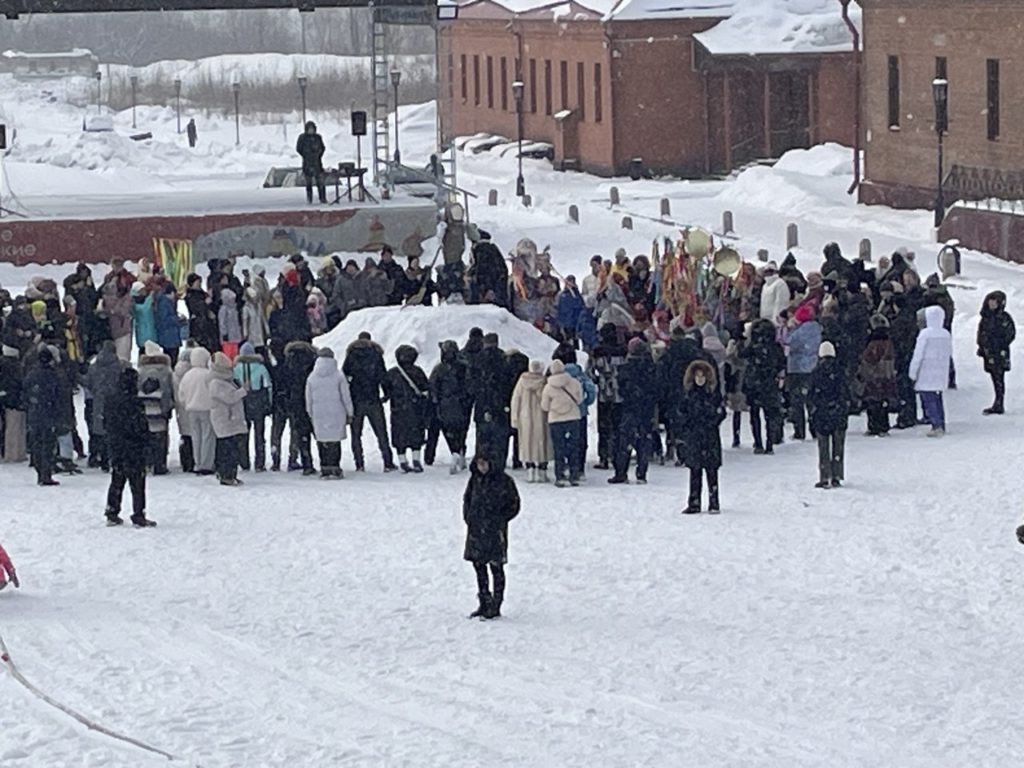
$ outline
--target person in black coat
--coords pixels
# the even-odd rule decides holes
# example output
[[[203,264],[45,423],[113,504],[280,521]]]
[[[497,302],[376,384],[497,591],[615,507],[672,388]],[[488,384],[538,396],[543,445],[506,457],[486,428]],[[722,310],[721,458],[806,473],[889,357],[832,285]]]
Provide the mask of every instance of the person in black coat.
[[[896,313],[890,322],[890,336],[894,346],[897,381],[897,414],[896,429],[914,428],[917,422],[917,398],[913,382],[909,376],[909,368],[919,331],[915,313],[909,309],[905,296],[901,294],[893,294],[892,306]]]
[[[296,146],[296,152],[302,157],[302,172],[305,177],[307,202],[313,204],[313,187],[315,182],[320,204],[327,204],[322,158],[325,152],[325,146],[322,138],[317,132],[316,124],[312,121],[308,121],[305,125],[303,134],[299,136]]]
[[[389,384],[382,348],[373,341],[370,332],[361,332],[357,340],[348,347],[342,369],[349,382],[354,411],[351,431],[353,443],[352,447],[357,471],[365,471],[365,466],[362,439],[364,421],[368,420],[376,439],[382,456],[385,473],[396,470],[391,449],[389,445],[383,403],[389,397]]]
[[[819,363],[812,375],[808,401],[811,407],[811,428],[818,441],[819,455],[819,480],[815,488],[839,488],[844,480],[844,451],[849,409],[849,394],[844,369],[836,359],[834,346],[829,342],[823,342],[819,349]]]
[[[808,284],[804,275],[797,266],[797,262],[795,256],[791,253],[787,253],[787,255],[781,264],[778,271],[779,277],[785,281],[790,290],[791,299],[804,295],[807,290]]]
[[[615,454],[615,436],[620,433],[623,400],[619,384],[619,372],[624,364],[628,353],[627,347],[619,343],[616,327],[609,322],[599,329],[600,340],[589,356],[587,373],[597,386],[598,461],[594,469],[609,470]]]
[[[982,412],[986,415],[1004,414],[1005,374],[1011,370],[1011,360],[1010,347],[1015,338],[1015,323],[1006,309],[1006,294],[1001,291],[994,291],[987,296],[982,307],[977,336],[978,356],[984,360],[984,369],[991,377],[995,394],[993,405]]]
[[[726,412],[715,366],[703,360],[696,360],[689,365],[684,375],[681,407],[688,450],[684,461],[690,472],[688,507],[684,510],[684,514],[698,514],[701,510],[703,475],[707,476],[709,496],[708,513],[717,514],[720,510],[718,472],[722,464],[722,450],[719,425],[725,420]]]
[[[488,333],[482,338],[482,347],[469,367],[470,390],[474,404],[474,417],[476,428],[476,454],[486,456],[493,467],[504,469],[507,458],[510,429],[510,407],[512,391],[515,383],[505,354],[499,347],[498,334]]]
[[[131,520],[136,528],[155,527],[156,523],[146,517],[146,494],[145,489],[147,446],[149,439],[149,429],[143,403],[139,397],[139,380],[137,370],[126,368],[120,373],[118,393],[108,402],[105,419],[110,445],[111,478],[106,503],[107,526],[118,526],[123,524],[120,514],[124,487],[127,482],[131,490],[133,511]]]
[[[38,332],[37,326],[30,311],[27,300],[23,295],[15,298],[13,308],[3,323],[2,340],[3,345],[17,349],[22,360],[26,359],[31,351]]]
[[[57,441],[57,430],[62,420],[61,385],[54,367],[54,359],[50,350],[44,346],[37,354],[35,366],[30,369],[23,382],[23,396],[25,405],[29,450],[37,475],[37,481],[40,486],[54,486],[59,484],[52,476],[56,459]]]
[[[380,257],[379,267],[385,274],[390,282],[391,288],[387,297],[387,304],[393,306],[402,304],[407,294],[407,279],[405,271],[394,259],[393,249],[389,246],[385,245],[382,249]]]
[[[854,271],[852,263],[843,256],[840,248],[837,243],[831,242],[824,247],[823,254],[825,259],[819,271],[823,275],[836,274],[840,285],[846,285],[849,280],[854,277]]]
[[[741,357],[747,362],[743,382],[743,390],[750,408],[755,454],[774,454],[773,445],[781,440],[783,418],[779,378],[786,368],[785,354],[776,339],[776,328],[769,320],[759,320],[752,325],[750,342],[741,353]],[[765,430],[762,436],[761,413],[765,418]]]
[[[459,354],[457,342],[449,340],[440,343],[441,359],[431,373],[429,382],[433,412],[453,458],[450,470],[452,475],[466,468],[466,444],[472,400],[468,384],[468,366]]]
[[[317,350],[307,341],[294,341],[285,346],[285,358],[282,371],[281,384],[287,400],[287,411],[290,428],[290,443],[296,448],[303,475],[308,476],[316,474],[312,461],[311,447],[312,423],[306,410],[305,391],[306,382],[315,364],[317,357]],[[289,456],[288,471],[298,470],[300,466]]]
[[[99,351],[100,339],[96,331],[97,319],[96,313],[99,299],[99,295],[94,284],[89,266],[83,262],[77,265],[75,272],[65,278],[64,283],[65,297],[70,296],[75,300],[81,338],[83,359],[89,359]]]
[[[408,345],[400,345],[395,352],[397,365],[387,371],[387,390],[390,396],[390,407],[392,444],[399,458],[402,472],[422,473],[421,452],[425,442],[429,418],[430,398],[429,382],[424,371],[415,364],[418,354],[416,349]]]
[[[519,350],[509,350],[506,354],[508,380],[513,391],[521,376],[529,370],[530,359]],[[522,469],[523,465],[519,458],[519,430],[510,426],[509,432],[512,446],[512,470]],[[511,404],[511,395],[508,403]]]
[[[670,344],[657,363],[657,400],[659,412],[666,425],[666,460],[674,453],[676,457],[676,466],[683,466],[685,462],[685,455],[688,449],[685,442],[685,431],[679,430],[679,403],[683,392],[682,388],[685,372],[691,363],[699,359],[714,364],[713,359],[703,349],[702,344],[695,335],[686,332],[683,328],[678,327],[673,330]]]
[[[220,344],[217,317],[207,293],[202,289],[202,278],[193,272],[187,279],[187,289],[185,295],[185,301],[189,316],[189,335],[196,343],[213,353],[220,350]]]
[[[479,230],[480,239],[472,247],[472,264],[469,271],[471,279],[471,294],[470,303],[475,304],[491,303],[508,309],[508,269],[505,259],[496,245],[492,243],[488,232]]]
[[[520,508],[520,499],[514,480],[500,467],[494,467],[486,456],[478,455],[471,465],[471,475],[463,498],[463,516],[467,531],[463,558],[472,563],[477,577],[479,605],[469,618],[491,619],[500,617],[506,583],[504,569],[507,559],[508,537],[508,523],[518,515]]]
[[[652,449],[652,433],[655,427],[657,403],[657,387],[656,368],[648,345],[642,338],[634,338],[629,343],[626,361],[618,370],[618,380],[619,392],[622,398],[621,415],[617,433],[614,437],[614,475],[607,481],[612,484],[626,483],[631,449],[636,451],[636,478],[638,483],[646,485],[648,466]]]

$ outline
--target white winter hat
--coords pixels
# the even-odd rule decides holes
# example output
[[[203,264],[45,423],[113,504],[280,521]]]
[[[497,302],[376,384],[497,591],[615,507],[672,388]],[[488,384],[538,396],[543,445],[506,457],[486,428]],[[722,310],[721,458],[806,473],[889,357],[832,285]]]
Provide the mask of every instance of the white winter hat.
[[[820,344],[818,352],[819,358],[825,358],[829,357],[834,358],[836,357],[836,351],[834,346],[830,341],[825,341]]]
[[[147,340],[143,346],[143,351],[146,356],[155,356],[163,354],[162,348],[152,340]]]

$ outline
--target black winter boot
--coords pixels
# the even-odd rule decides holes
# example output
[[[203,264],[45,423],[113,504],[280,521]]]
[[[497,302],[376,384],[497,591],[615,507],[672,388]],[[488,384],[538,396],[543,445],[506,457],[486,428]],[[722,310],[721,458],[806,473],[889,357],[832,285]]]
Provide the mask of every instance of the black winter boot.
[[[502,617],[500,611],[503,600],[503,591],[496,590],[490,602],[488,611],[482,617],[489,620]]]
[[[479,607],[469,615],[469,618],[487,618],[491,608],[492,598],[489,592],[482,592],[478,594],[479,602]]]

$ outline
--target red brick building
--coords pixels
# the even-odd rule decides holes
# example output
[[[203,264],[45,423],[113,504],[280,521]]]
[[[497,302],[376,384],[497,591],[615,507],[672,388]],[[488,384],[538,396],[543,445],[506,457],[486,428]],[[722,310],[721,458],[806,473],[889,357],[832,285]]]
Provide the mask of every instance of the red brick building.
[[[852,144],[854,119],[852,35],[841,20],[839,2],[819,0],[814,14],[791,18],[782,13],[782,0],[764,0],[758,10],[735,0],[582,0],[540,5],[530,0],[472,0],[460,7],[459,19],[444,32],[448,61],[440,64],[451,98],[442,100],[447,137],[485,132],[515,138],[518,120],[511,85],[517,78],[524,83],[524,138],[553,143],[556,168],[578,168],[601,175],[624,174],[635,157],[650,171],[691,177],[729,170],[756,159],[777,157],[789,149],[831,140]],[[766,33],[756,12],[760,11],[780,22]]]

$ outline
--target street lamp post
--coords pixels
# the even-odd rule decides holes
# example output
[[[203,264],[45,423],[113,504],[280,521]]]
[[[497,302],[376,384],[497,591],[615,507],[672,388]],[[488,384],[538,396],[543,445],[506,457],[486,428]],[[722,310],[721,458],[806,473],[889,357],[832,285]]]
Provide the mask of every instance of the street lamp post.
[[[943,78],[936,78],[932,84],[935,113],[935,128],[938,139],[938,178],[935,208],[935,228],[940,227],[943,222],[945,215],[944,184],[944,135],[948,128],[948,81]]]
[[[236,146],[240,145],[240,122],[239,99],[240,91],[241,87],[239,82],[235,81],[232,85],[232,88],[234,96],[235,118],[236,126]]]
[[[179,135],[181,132],[181,92],[182,82],[179,78],[175,78],[174,83],[176,98],[177,131]]]
[[[401,163],[401,155],[399,145],[399,120],[398,116],[399,102],[399,87],[402,74],[400,70],[392,69],[390,72],[390,80],[394,90],[395,116],[394,120],[395,128],[395,148],[394,157],[396,165]]]
[[[133,129],[137,128],[136,114],[137,100],[137,96],[138,76],[133,74],[130,77],[132,100],[132,125]]]
[[[524,82],[517,80],[512,83],[513,94],[516,106],[517,119],[518,165],[518,174],[516,186],[516,193],[517,197],[522,198],[525,194],[525,183],[523,175],[522,162],[523,120],[523,106]]]
[[[299,75],[297,79],[301,94],[302,106],[302,117],[303,131],[307,120],[307,95],[306,97],[308,81],[307,77],[303,75]]]
[[[97,106],[98,114],[102,112],[102,89],[101,85],[102,77],[102,72],[99,70],[97,70],[94,75],[97,85]]]

